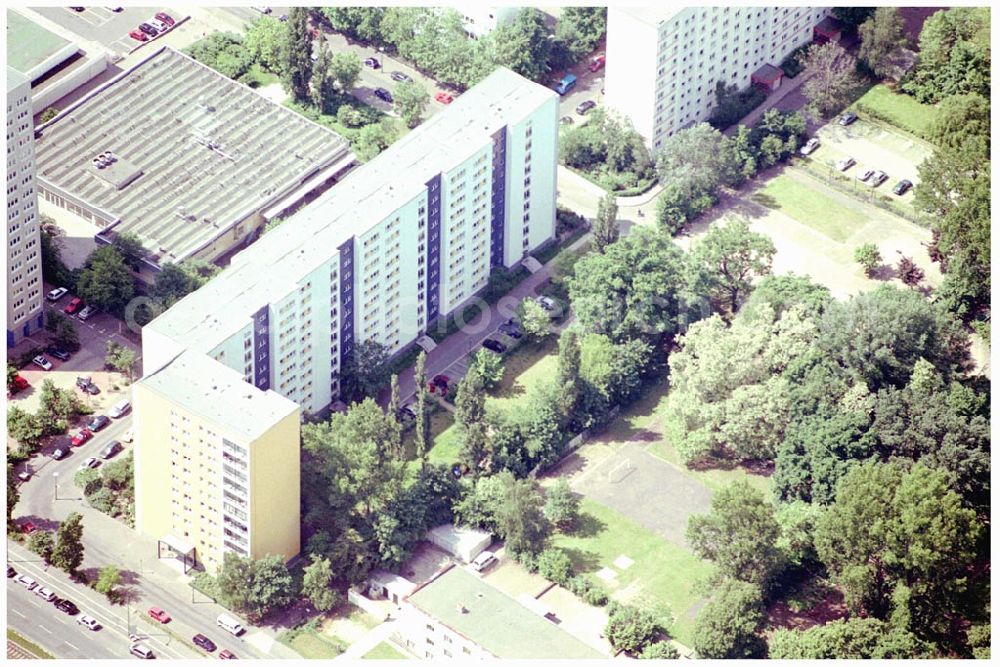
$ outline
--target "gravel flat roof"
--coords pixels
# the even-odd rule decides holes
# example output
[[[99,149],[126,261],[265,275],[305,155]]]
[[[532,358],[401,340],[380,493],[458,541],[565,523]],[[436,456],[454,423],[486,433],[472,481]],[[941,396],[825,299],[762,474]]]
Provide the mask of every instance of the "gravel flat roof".
[[[31,78],[39,76],[34,70],[65,49],[67,57],[76,51],[76,47],[69,41],[35,23],[18,13],[8,9],[6,13],[7,19],[7,65]]]

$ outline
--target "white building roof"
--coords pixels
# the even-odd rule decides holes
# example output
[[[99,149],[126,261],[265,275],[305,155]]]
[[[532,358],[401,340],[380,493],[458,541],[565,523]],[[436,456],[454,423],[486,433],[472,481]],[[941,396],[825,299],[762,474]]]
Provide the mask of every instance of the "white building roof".
[[[529,114],[556,93],[501,67],[429,120],[358,169],[243,252],[235,256],[229,268],[200,289],[184,298],[146,327],[174,340],[183,341],[189,349],[210,350],[244,326],[251,314],[295,289],[297,281],[331,258],[340,244],[354,236],[362,235],[418,195],[434,175],[446,171],[468,158],[470,150],[483,146],[485,137]]]
[[[612,10],[624,13],[629,15],[635,19],[646,23],[653,26],[656,26],[672,18],[689,7],[682,5],[678,6],[665,3],[663,5],[655,6],[633,7],[611,7]]]

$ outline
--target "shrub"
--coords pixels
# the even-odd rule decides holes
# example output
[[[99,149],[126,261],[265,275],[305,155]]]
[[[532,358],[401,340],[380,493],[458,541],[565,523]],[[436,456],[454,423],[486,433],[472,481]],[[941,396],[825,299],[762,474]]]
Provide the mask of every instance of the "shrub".
[[[716,111],[708,118],[711,125],[719,129],[723,129],[737,122],[765,101],[767,97],[767,93],[755,84],[739,91],[735,85],[725,86],[724,81],[718,81],[716,85]]]
[[[804,65],[800,62],[801,58],[805,53],[809,45],[809,43],[796,49],[787,56],[782,62],[780,66],[786,76],[790,78],[794,78],[804,69]]]
[[[545,550],[539,554],[536,561],[539,574],[550,581],[564,586],[573,577],[572,564],[569,558],[563,550],[554,548]]]
[[[679,653],[673,645],[666,641],[661,640],[648,645],[642,651],[639,656],[640,659],[678,659]]]
[[[594,584],[591,580],[583,576],[575,576],[566,581],[566,588],[589,604],[596,606],[605,606],[608,602],[608,596],[606,591],[599,586]]]
[[[347,127],[353,128],[360,127],[366,124],[364,114],[359,110],[347,104],[339,106],[336,116],[338,122]]]
[[[872,243],[868,243],[857,247],[854,252],[854,260],[864,268],[866,276],[871,277],[882,263],[882,258],[880,253],[876,244]]]
[[[614,649],[626,652],[630,654],[636,654],[642,651],[653,642],[659,630],[659,626],[654,617],[650,612],[633,607],[615,603],[609,607],[609,619],[605,631],[605,635]]]
[[[59,114],[59,110],[53,107],[47,107],[42,113],[39,118],[40,122],[43,123],[47,122],[55,117]]]

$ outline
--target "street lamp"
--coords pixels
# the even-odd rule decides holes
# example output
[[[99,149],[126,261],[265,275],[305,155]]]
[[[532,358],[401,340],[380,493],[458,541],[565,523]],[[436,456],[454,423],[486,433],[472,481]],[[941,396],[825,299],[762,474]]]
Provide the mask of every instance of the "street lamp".
[[[54,500],[58,500],[58,482],[59,472],[53,472],[52,474],[54,482]]]
[[[378,46],[379,58],[379,65],[380,69],[384,69],[384,58],[385,46]]]

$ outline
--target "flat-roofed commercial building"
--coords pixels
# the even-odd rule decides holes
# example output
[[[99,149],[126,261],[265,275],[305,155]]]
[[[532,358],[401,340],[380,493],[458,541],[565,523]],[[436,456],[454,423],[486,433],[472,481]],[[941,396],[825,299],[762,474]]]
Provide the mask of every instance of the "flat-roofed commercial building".
[[[510,597],[461,566],[453,566],[420,587],[408,596],[400,611],[397,632],[398,640],[417,657],[435,659],[493,659],[572,660],[605,659],[609,658],[567,632],[535,610]]]
[[[35,184],[35,162],[30,81],[23,75],[8,67],[7,74],[6,149],[7,185],[7,252],[7,346],[13,346],[25,337],[43,328],[42,292],[43,288],[41,266],[40,221],[38,217]]]
[[[810,7],[681,7],[664,5],[657,7],[610,7],[608,13],[606,81],[606,102],[609,107],[627,116],[655,152],[674,132],[709,118],[716,103],[715,91],[718,80],[741,89],[751,85],[754,72],[763,65],[779,65],[790,52],[813,39],[813,28],[830,13],[830,8]]]
[[[358,341],[375,340],[398,353],[442,318],[465,304],[487,285],[491,269],[516,267],[530,251],[554,238],[555,224],[558,106],[556,93],[501,68],[399,141],[232,259],[230,266],[201,289],[187,296],[143,329],[143,363],[148,373],[161,374],[185,354],[200,354],[208,360],[204,372],[211,377],[213,368],[241,377],[248,394],[280,395],[307,413],[317,413],[339,397],[339,373]],[[137,448],[137,480],[166,489],[165,468],[141,452],[170,447],[166,430],[141,428]],[[137,417],[168,409],[167,400],[139,395]],[[219,432],[240,415],[222,412],[215,417]],[[138,492],[139,505],[165,494]],[[280,464],[298,467],[297,453]]]
[[[210,261],[256,238],[266,221],[301,202],[309,193],[323,189],[356,161],[345,139],[169,47],[162,47],[128,70],[94,90],[39,127],[37,143],[40,196],[79,215],[99,226],[98,242],[124,232],[135,233],[148,251],[150,268],[195,257]],[[109,150],[117,160],[104,166],[94,160]]]

